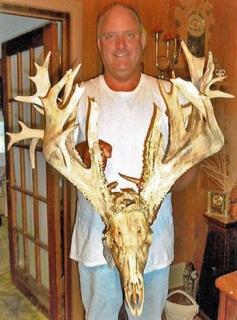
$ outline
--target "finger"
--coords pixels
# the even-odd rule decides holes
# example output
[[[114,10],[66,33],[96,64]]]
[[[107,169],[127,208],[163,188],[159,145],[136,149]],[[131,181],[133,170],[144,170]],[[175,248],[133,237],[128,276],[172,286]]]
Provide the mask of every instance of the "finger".
[[[110,158],[112,153],[112,146],[104,141],[103,140],[99,140],[99,145],[106,158]]]
[[[89,168],[91,165],[90,155],[88,149],[86,152],[85,150],[83,161],[85,165]]]

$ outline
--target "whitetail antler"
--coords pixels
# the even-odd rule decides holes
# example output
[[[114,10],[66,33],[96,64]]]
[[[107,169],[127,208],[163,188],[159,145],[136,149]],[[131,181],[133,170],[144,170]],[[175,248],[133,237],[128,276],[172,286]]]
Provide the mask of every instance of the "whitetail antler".
[[[143,175],[140,196],[145,200],[146,212],[147,213],[151,224],[156,217],[159,206],[164,196],[170,189],[176,180],[186,171],[199,162],[217,152],[221,149],[224,143],[224,138],[215,118],[212,104],[210,99],[214,97],[223,97],[230,98],[234,96],[218,91],[214,91],[210,90],[210,86],[217,81],[222,81],[224,77],[212,79],[214,68],[212,54],[209,52],[207,67],[205,73],[203,74],[205,59],[194,57],[188,49],[185,43],[181,43],[189,66],[192,82],[186,81],[179,78],[171,80],[173,85],[169,94],[158,80],[159,87],[166,103],[169,120],[169,143],[164,153],[162,146],[163,144],[157,127],[158,113],[156,116],[148,138],[145,150]],[[187,124],[184,120],[183,109],[179,102],[178,95],[178,91],[192,103],[192,111]]]
[[[24,139],[33,138],[31,149],[31,159],[33,159],[34,149],[39,138],[43,139],[43,152],[48,162],[77,187],[94,206],[101,215],[104,221],[108,219],[106,215],[111,209],[106,204],[113,203],[111,189],[116,185],[107,186],[107,182],[104,174],[102,158],[97,138],[97,128],[98,106],[95,101],[91,101],[91,107],[89,126],[88,140],[91,156],[91,168],[86,168],[74,148],[75,146],[72,136],[72,131],[77,127],[75,124],[75,117],[77,105],[84,90],[76,85],[74,92],[72,93],[73,82],[79,70],[80,66],[73,70],[69,70],[61,80],[51,88],[49,84],[48,67],[50,54],[48,54],[42,67],[39,67],[36,63],[37,71],[36,77],[29,77],[35,83],[37,91],[33,96],[17,96],[15,99],[22,102],[26,102],[36,104],[43,108],[43,112],[36,105],[36,110],[45,115],[46,124],[44,130],[31,129],[27,127],[21,122],[19,122],[23,130],[18,134],[8,133],[11,139],[8,145],[8,149],[16,142]],[[64,88],[64,92],[62,100],[57,97]],[[31,164],[34,168],[34,159]]]
[[[210,91],[210,86],[217,81],[223,80],[224,78],[212,79],[214,67],[211,54],[204,75],[203,73],[205,60],[193,57],[183,42],[182,46],[187,58],[191,74],[192,82],[185,81],[179,78],[173,79],[171,92],[166,92],[161,82],[158,84],[163,97],[166,103],[169,120],[169,142],[165,151],[163,145],[163,138],[158,126],[159,110],[156,106],[145,146],[143,173],[139,183],[140,187],[139,192],[129,189],[124,189],[119,192],[112,192],[118,183],[114,182],[108,185],[105,177],[102,159],[97,136],[97,121],[99,108],[95,101],[90,100],[90,114],[88,130],[88,141],[91,160],[91,168],[86,168],[75,150],[75,144],[71,134],[75,127],[75,114],[78,103],[84,89],[77,86],[73,92],[72,88],[75,77],[79,67],[73,71],[69,70],[63,78],[54,86],[50,87],[48,77],[48,56],[42,67],[37,66],[37,75],[31,79],[36,83],[37,92],[33,97],[16,97],[20,101],[37,104],[36,110],[44,114],[46,121],[45,132],[27,129],[21,124],[23,130],[18,134],[9,134],[11,139],[9,147],[15,142],[22,139],[34,137],[31,147],[32,154],[38,138],[43,139],[43,151],[48,162],[77,187],[92,204],[100,214],[105,224],[104,239],[107,246],[111,251],[114,261],[120,273],[121,281],[125,291],[125,297],[132,314],[139,316],[142,311],[144,299],[144,288],[142,275],[147,261],[149,247],[151,243],[151,225],[156,217],[158,209],[165,195],[170,189],[174,182],[186,171],[198,162],[218,151],[223,146],[223,136],[216,121],[210,99],[217,96],[232,97],[219,91]],[[192,112],[188,115],[179,102],[178,96],[180,92],[192,105]],[[63,102],[59,103],[58,95],[64,87]],[[137,179],[130,179],[136,183]]]

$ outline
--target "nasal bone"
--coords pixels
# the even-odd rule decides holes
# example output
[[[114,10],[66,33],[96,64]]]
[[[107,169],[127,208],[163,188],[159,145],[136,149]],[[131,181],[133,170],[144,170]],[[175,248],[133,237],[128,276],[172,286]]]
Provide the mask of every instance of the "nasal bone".
[[[130,272],[130,278],[131,282],[136,283],[137,281],[137,266],[136,255],[135,253],[132,253],[128,254],[128,259],[127,264],[128,262],[128,268]]]

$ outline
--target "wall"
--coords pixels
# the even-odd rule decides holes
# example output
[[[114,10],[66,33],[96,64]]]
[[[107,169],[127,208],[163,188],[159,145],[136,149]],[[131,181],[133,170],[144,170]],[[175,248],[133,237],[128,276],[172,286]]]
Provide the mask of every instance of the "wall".
[[[175,207],[176,243],[175,245],[177,261],[188,260],[194,261],[197,268],[200,269],[206,240],[207,226],[205,219],[203,219],[203,213],[205,212],[207,199],[207,190],[214,187],[206,178],[203,174],[199,173],[198,179],[185,192],[175,195]],[[236,17],[237,11],[237,2],[229,0],[213,0],[208,2],[212,5],[212,10],[214,18],[214,23],[210,31],[211,36],[207,49],[212,51],[214,56],[214,60],[220,67],[225,69],[228,77],[220,86],[222,90],[233,94],[237,97],[237,81],[236,74],[237,64],[235,59],[237,47],[237,37],[236,39],[237,25]],[[237,150],[236,127],[237,116],[236,99],[217,99],[213,100],[214,109],[219,124],[225,136],[225,149],[232,165],[233,171],[229,174],[234,175],[236,170],[237,158]]]
[[[135,8],[139,13],[146,29],[148,33],[147,51],[146,49],[143,60],[144,64],[144,71],[150,74],[154,74],[155,70],[154,69],[155,57],[154,53],[155,47],[154,40],[154,35],[152,31],[158,24],[162,24],[165,30],[169,28],[170,20],[167,18],[172,16],[171,12],[173,0],[164,1],[160,0],[151,0],[147,1],[137,0],[123,0],[120,2],[126,3]],[[83,27],[84,32],[83,37],[83,54],[82,61],[83,79],[88,79],[99,73],[101,69],[101,66],[96,45],[96,18],[99,12],[107,5],[114,1],[109,0],[83,0],[83,7],[84,14]]]
[[[175,236],[175,262],[189,261],[193,261],[199,272],[201,266],[203,253],[205,245],[207,230],[207,225],[203,215],[206,209],[206,198],[207,190],[211,187],[205,176],[199,172],[197,176],[190,186],[185,190],[173,196],[174,208]],[[229,0],[193,0],[189,1],[185,0],[179,0],[183,3],[179,8],[183,10],[185,6],[191,12],[196,10],[197,8],[203,10],[205,5],[206,18],[211,26],[207,31],[209,36],[209,41],[206,45],[206,52],[212,50],[221,67],[225,69],[229,79],[221,87],[227,91],[237,95],[236,80],[237,65],[234,58],[236,54],[237,38],[233,36],[237,30],[237,22],[236,18],[237,10],[237,2]],[[154,51],[155,53],[154,35],[152,31],[157,24],[161,24],[164,30],[169,30],[173,28],[175,14],[180,1],[174,0],[165,1],[161,0],[126,0],[122,2],[129,4],[138,10],[148,33],[148,39],[147,48],[144,55],[144,71],[152,75],[156,75]],[[83,40],[82,75],[83,79],[88,79],[98,74],[101,69],[101,65],[96,46],[96,17],[103,7],[113,1],[107,0],[83,0]],[[236,148],[237,140],[235,131],[237,116],[236,100],[218,99],[214,102],[215,108],[215,112],[219,123],[225,135],[229,156],[234,160],[237,156]],[[188,18],[184,18],[181,22],[181,27],[184,28]],[[183,64],[178,67],[184,70]]]

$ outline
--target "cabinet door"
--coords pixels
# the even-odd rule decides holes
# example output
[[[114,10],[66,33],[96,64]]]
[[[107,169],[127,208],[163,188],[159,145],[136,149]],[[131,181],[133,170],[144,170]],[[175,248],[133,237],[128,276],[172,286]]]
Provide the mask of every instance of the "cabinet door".
[[[224,233],[218,230],[213,231],[209,231],[206,246],[199,284],[199,287],[197,296],[197,300],[201,310],[213,320],[217,319],[218,308],[219,300],[219,292],[215,285],[215,279],[219,276],[223,274],[224,270],[225,239]]]
[[[225,265],[225,273],[228,273],[236,270],[237,268],[237,228],[236,226],[232,226],[234,227],[228,229],[227,233],[226,242],[226,246]]]

